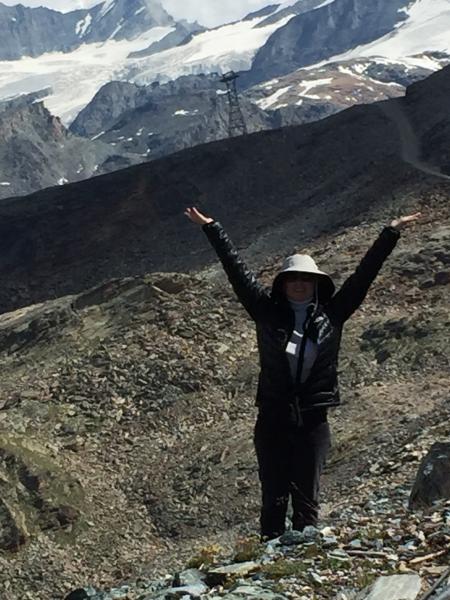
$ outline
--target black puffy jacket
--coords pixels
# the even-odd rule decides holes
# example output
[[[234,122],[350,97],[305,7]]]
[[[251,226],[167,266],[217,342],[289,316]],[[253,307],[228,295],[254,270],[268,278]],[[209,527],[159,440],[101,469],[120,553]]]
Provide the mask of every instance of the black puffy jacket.
[[[364,299],[371,284],[388,256],[395,246],[399,237],[399,231],[391,227],[385,227],[373,245],[366,254],[354,273],[347,279],[336,294],[326,296],[326,290],[319,292],[319,304],[315,310],[311,310],[306,322],[304,340],[308,337],[318,344],[318,355],[307,379],[302,383],[292,379],[286,354],[286,346],[291,337],[295,323],[295,315],[275,278],[273,288],[264,288],[247,268],[220,223],[216,221],[202,227],[221,261],[230,282],[240,301],[256,324],[258,346],[260,359],[260,372],[256,402],[260,410],[277,417],[286,417],[297,424],[301,423],[301,413],[311,409],[336,406],[340,404],[337,373],[339,348],[344,323],[360,305]]]

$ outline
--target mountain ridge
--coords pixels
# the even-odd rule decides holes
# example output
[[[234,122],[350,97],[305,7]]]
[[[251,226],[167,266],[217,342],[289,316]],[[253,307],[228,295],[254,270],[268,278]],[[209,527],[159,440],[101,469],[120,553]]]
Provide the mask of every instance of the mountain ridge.
[[[448,187],[446,179],[422,172],[404,160],[400,129],[376,104],[351,108],[320,122],[258,133],[199,146],[152,162],[59,188],[51,188],[20,199],[4,199],[0,205],[0,272],[3,283],[0,304],[3,311],[29,303],[41,301],[50,294],[68,294],[104,279],[164,269],[183,269],[205,264],[205,250],[192,250],[194,232],[184,224],[184,206],[200,203],[206,211],[223,217],[241,214],[234,233],[238,243],[252,241],[272,223],[291,218],[291,210],[311,211],[315,205],[336,221],[339,212],[344,222],[357,216],[372,199],[376,189],[382,199],[387,180],[391,190],[423,179]],[[449,67],[410,87],[401,107],[416,132],[420,151],[429,157],[436,171],[447,166],[447,154],[441,154],[450,116],[446,99],[450,85]],[[312,228],[326,229],[326,222],[314,211],[309,217]],[[438,152],[434,151],[436,125],[443,133]],[[373,182],[370,195],[367,188],[369,180]],[[245,208],[240,205],[242,196],[246,198]],[[33,287],[27,284],[33,272]],[[46,220],[38,218],[44,209]],[[433,113],[427,112],[431,102]]]
[[[47,52],[63,51],[68,54],[83,44],[111,40],[132,39],[151,28],[158,26],[174,25],[174,19],[163,9],[161,4],[155,0],[105,0],[88,9],[79,9],[64,13],[45,7],[30,8],[22,5],[8,6],[0,2],[0,32],[1,36],[0,51],[0,60],[14,61],[25,56],[37,57]]]

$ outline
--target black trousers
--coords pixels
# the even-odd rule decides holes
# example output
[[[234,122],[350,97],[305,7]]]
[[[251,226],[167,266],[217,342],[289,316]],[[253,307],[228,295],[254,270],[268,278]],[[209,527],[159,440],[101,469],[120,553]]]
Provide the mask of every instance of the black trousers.
[[[320,478],[330,446],[330,433],[326,409],[318,409],[304,413],[303,424],[299,427],[294,427],[284,420],[262,411],[259,413],[255,428],[254,442],[258,461],[262,493],[262,502],[260,522],[261,528],[261,536],[271,539],[280,536],[285,530],[285,520],[290,496],[293,509],[293,529],[301,530],[308,525],[316,525],[318,521],[319,503],[319,490]]]

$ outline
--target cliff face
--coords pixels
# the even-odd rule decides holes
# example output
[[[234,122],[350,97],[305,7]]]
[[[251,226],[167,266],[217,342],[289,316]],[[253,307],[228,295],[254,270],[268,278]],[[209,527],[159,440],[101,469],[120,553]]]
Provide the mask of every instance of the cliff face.
[[[131,39],[155,26],[173,25],[174,21],[158,2],[154,0],[107,0],[88,10],[79,10],[63,13],[42,7],[36,8],[29,8],[19,4],[11,7],[0,3],[0,60],[14,60],[26,56],[38,56],[51,51],[69,52],[84,43],[103,41],[110,39]]]
[[[0,197],[25,194],[32,190],[55,186],[93,176],[98,173],[106,159],[113,160],[114,150],[102,143],[84,139],[69,132],[57,117],[51,115],[41,102],[32,95],[28,98],[24,97],[0,105],[0,170],[1,174],[0,189]],[[133,162],[132,158],[128,159],[124,157],[126,167]]]
[[[95,136],[103,142],[113,145],[117,152],[132,152],[149,159],[155,159],[186,148],[228,137],[229,110],[228,99],[219,76],[200,76],[184,76],[164,85],[139,86],[124,82],[113,82],[103,87],[92,101],[80,114],[70,127],[72,131],[80,135]],[[273,120],[271,116],[247,99],[242,98],[242,107],[249,133],[273,127]]]
[[[378,0],[368,3],[363,0],[335,0],[330,3],[293,18],[283,27],[276,31],[256,54],[250,72],[243,76],[243,83],[248,86],[275,77],[289,73],[300,67],[310,65],[379,38],[385,34],[392,32],[399,23],[407,18],[403,10],[410,4],[409,0]]]

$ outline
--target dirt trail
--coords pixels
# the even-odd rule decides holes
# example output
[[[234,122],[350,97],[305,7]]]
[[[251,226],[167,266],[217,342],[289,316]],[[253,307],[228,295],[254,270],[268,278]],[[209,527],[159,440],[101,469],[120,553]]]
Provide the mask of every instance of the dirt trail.
[[[450,180],[450,176],[444,174],[437,168],[423,161],[421,157],[421,143],[402,104],[402,98],[390,100],[379,104],[381,111],[397,126],[399,133],[401,142],[402,156],[403,160],[426,174],[433,175],[442,179]]]

